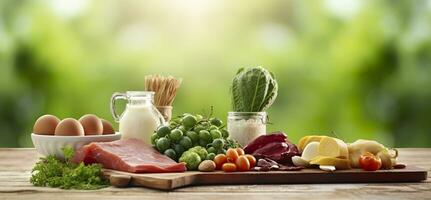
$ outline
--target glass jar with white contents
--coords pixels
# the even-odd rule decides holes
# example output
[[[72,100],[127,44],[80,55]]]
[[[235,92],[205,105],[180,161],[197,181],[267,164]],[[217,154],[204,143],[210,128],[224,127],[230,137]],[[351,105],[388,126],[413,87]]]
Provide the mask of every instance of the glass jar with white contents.
[[[267,116],[266,112],[228,112],[227,128],[229,132],[231,138],[235,139],[240,145],[244,146],[259,136],[266,135],[266,130]]]

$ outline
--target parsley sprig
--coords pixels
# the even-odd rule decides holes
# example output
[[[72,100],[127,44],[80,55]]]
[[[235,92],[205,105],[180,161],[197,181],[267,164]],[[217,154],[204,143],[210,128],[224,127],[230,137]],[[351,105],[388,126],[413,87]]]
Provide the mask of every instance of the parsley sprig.
[[[100,189],[108,186],[108,182],[102,178],[102,167],[98,164],[84,165],[84,163],[76,164],[70,161],[74,155],[74,151],[71,147],[66,147],[62,149],[65,156],[65,160],[63,161],[58,159],[53,156],[48,156],[40,159],[32,170],[32,174],[30,181],[33,185],[38,186],[53,187],[65,189],[76,189],[89,190]]]

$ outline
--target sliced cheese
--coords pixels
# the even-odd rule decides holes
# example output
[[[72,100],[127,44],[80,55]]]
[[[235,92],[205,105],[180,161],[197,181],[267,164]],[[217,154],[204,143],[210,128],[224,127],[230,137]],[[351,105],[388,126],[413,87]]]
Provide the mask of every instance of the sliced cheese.
[[[324,171],[327,171],[332,172],[336,170],[336,167],[335,166],[321,165],[320,164],[319,168]]]
[[[293,164],[296,166],[300,166],[305,167],[309,166],[309,162],[303,159],[302,157],[298,156],[293,156],[292,159]]]
[[[302,153],[302,156],[301,156],[305,161],[309,161],[313,159],[314,158],[319,155],[319,142],[311,142],[307,145],[306,145]]]
[[[327,137],[328,136],[314,135],[308,135],[310,136],[305,136],[300,139],[298,143],[298,149],[302,152],[309,143],[314,142],[320,142],[320,141],[323,137]]]
[[[339,139],[331,137],[325,137],[320,140],[320,143],[318,153],[321,157],[322,156],[337,158],[348,159],[349,157],[348,145],[343,141]]]
[[[335,166],[336,169],[350,169],[350,161],[347,159],[336,158],[332,157],[322,156],[318,156],[309,162],[313,165],[318,165]]]

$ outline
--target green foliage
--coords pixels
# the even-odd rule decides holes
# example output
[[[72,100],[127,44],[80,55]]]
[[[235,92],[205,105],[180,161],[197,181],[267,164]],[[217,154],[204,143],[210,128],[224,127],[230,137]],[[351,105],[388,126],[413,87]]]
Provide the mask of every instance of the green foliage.
[[[32,170],[32,175],[30,181],[34,186],[55,187],[65,189],[72,189],[89,190],[100,189],[108,186],[108,182],[101,177],[101,166],[97,164],[93,164],[87,166],[82,163],[78,164],[75,164],[69,161],[73,157],[74,153],[73,149],[69,147],[70,148],[64,148],[63,150],[65,157],[65,161],[61,161],[53,156],[49,156],[44,158],[40,158],[40,161],[36,163],[35,167]]]
[[[270,72],[265,69],[261,67],[255,67],[247,69],[240,69],[234,78],[231,89],[233,110],[237,112],[260,112],[264,111],[272,105],[277,95],[278,88],[277,83],[274,77]]]
[[[143,1],[85,1],[81,8],[67,2],[1,0],[0,8],[0,147],[32,147],[30,135],[34,121],[46,112],[62,118],[71,117],[78,118],[84,114],[91,113],[112,121],[109,111],[109,99],[114,91],[144,90],[144,76],[150,74],[173,75],[184,79],[174,103],[174,114],[185,113],[202,113],[202,109],[214,105],[216,109],[215,116],[226,122],[227,111],[231,111],[230,88],[232,79],[240,66],[252,67],[262,65],[275,74],[279,86],[277,100],[267,111],[272,124],[267,126],[268,131],[283,130],[293,142],[305,135],[335,132],[342,138],[350,142],[359,138],[376,139],[389,146],[402,147],[431,147],[431,89],[431,23],[429,1],[388,1],[362,0],[352,4],[341,1],[285,1],[273,0],[248,2],[216,1],[212,4],[194,5],[167,3],[153,0]]]

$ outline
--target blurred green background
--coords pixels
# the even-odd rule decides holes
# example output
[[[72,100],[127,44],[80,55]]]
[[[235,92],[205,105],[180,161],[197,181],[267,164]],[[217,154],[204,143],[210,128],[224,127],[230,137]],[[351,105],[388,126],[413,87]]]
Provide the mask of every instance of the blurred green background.
[[[431,1],[417,0],[413,1],[401,0],[336,0],[308,1],[268,0],[264,1],[198,0],[183,1],[79,0],[1,0],[0,8],[0,147],[32,147],[30,135],[34,121],[43,114],[50,113],[62,118],[69,117],[79,118],[82,114],[93,113],[113,121],[109,111],[109,99],[114,91],[144,90],[144,76],[148,74],[172,75],[183,78],[183,84],[174,103],[174,114],[186,112],[195,113],[209,112],[210,106],[214,106],[216,115],[225,121],[230,104],[229,88],[233,77],[239,67],[263,66],[275,73],[280,87],[278,99],[268,111],[271,123],[267,131],[284,130],[294,142],[306,134],[330,134],[334,131],[341,139],[351,142],[359,138],[376,139],[387,145],[398,147],[431,147]]]

